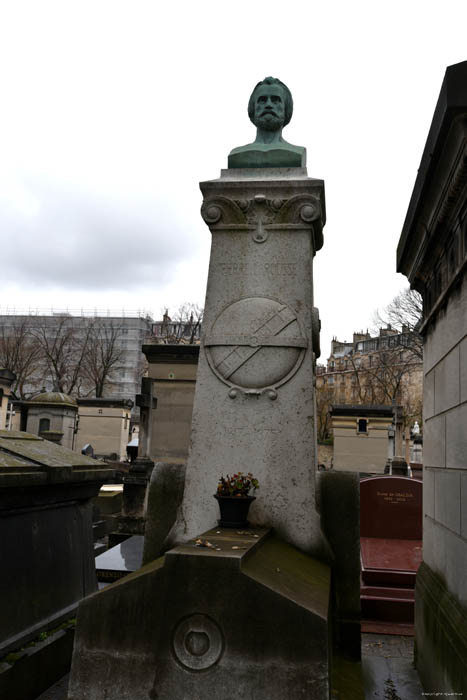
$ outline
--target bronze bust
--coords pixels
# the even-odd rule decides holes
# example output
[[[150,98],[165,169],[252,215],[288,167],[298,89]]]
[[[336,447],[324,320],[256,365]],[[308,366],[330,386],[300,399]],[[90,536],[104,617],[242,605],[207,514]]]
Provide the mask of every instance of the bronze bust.
[[[228,168],[289,167],[304,167],[306,163],[306,149],[286,142],[282,137],[282,129],[290,122],[293,111],[293,100],[289,88],[277,78],[267,77],[256,85],[250,97],[248,105],[248,114],[250,119],[257,128],[256,140],[252,143],[232,149],[228,157]]]

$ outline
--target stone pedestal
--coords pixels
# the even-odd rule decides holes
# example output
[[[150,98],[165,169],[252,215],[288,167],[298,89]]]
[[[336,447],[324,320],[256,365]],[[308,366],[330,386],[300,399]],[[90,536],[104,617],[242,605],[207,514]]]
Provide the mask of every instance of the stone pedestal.
[[[321,545],[319,518],[315,509],[315,473],[314,357],[319,347],[319,318],[313,303],[312,265],[314,254],[322,245],[322,229],[325,219],[324,186],[322,181],[307,177],[305,168],[250,169],[222,170],[221,178],[200,184],[204,197],[202,215],[212,234],[212,246],[192,426],[191,450],[187,465],[185,494],[178,521],[172,533],[173,542],[180,542],[213,525],[218,517],[217,504],[213,497],[220,475],[239,471],[255,473],[261,486],[250,512],[250,523],[273,526],[280,537],[307,552],[319,552]]]
[[[145,506],[147,486],[154,466],[153,461],[147,457],[138,457],[131,465],[129,472],[123,479],[123,489],[122,510],[121,515],[118,520],[118,525],[117,532],[110,535],[110,541],[114,544],[127,536],[136,535],[143,535],[145,530]]]

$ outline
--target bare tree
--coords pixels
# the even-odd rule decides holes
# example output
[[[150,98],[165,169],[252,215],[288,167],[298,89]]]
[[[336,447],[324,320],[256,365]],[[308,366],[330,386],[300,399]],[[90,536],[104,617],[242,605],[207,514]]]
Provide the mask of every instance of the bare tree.
[[[102,397],[116,367],[122,359],[124,352],[121,343],[123,330],[121,325],[111,322],[107,323],[101,320],[91,320],[89,324],[89,332],[87,346],[82,365],[82,371],[83,375],[96,397]]]
[[[46,317],[37,321],[33,328],[32,333],[37,343],[43,364],[43,376],[51,380],[55,390],[69,394],[74,393],[79,393],[83,378],[84,364],[89,348],[92,329],[92,324],[83,321],[78,329],[72,317],[64,315],[57,317],[52,325]]]
[[[414,356],[421,360],[423,359],[423,341],[419,331],[419,327],[423,317],[423,301],[421,295],[416,291],[407,287],[391,301],[382,312],[376,311],[374,319],[377,326],[380,327],[385,325],[393,328],[406,336],[407,340],[406,346]]]
[[[358,392],[359,402],[363,404],[378,404],[387,405],[402,401],[403,386],[411,373],[420,369],[420,361],[416,360],[410,349],[403,349],[396,347],[380,351],[364,358],[356,358],[352,357],[351,361],[355,380],[354,383]],[[358,364],[359,359],[362,363]]]
[[[31,386],[39,386],[41,379],[38,374],[40,348],[38,343],[31,331],[31,317],[25,317],[8,321],[3,321],[0,327],[0,367],[8,369],[17,376],[12,388],[17,397],[22,399],[29,398]]]

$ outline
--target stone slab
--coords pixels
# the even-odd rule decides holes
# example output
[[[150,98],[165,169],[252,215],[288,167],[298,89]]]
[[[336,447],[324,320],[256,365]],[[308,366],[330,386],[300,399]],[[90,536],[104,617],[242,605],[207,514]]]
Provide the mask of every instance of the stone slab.
[[[435,470],[431,468],[424,468],[423,473],[423,513],[433,518],[435,513],[435,495],[434,491],[435,485]]]
[[[461,474],[461,536],[467,540],[467,472]]]
[[[447,412],[446,417],[446,467],[456,469],[467,470],[467,402]]]
[[[438,414],[449,409],[458,404],[460,400],[459,363],[459,346],[455,346],[439,363],[435,369],[435,414]]]
[[[127,575],[141,568],[143,555],[144,536],[138,535],[134,535],[96,557],[95,561],[97,577],[99,581],[114,581]]]
[[[423,416],[425,420],[432,418],[435,413],[435,369],[433,369],[424,376],[423,383]]]
[[[434,494],[435,506],[434,519],[446,527],[455,532],[460,533],[460,521],[461,515],[460,498],[461,492],[460,475],[460,471],[444,469],[435,471],[435,485]]]
[[[446,416],[443,414],[424,421],[423,463],[425,467],[433,467],[444,468],[446,465]]]
[[[459,349],[460,357],[460,402],[467,402],[467,338],[464,338],[460,345]]]

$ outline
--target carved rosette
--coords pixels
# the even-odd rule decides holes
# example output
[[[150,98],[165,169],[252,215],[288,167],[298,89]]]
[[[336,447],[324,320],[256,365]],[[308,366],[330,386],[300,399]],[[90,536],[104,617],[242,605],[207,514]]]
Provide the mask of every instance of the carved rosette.
[[[212,231],[229,229],[244,230],[251,233],[252,239],[257,243],[265,243],[270,230],[285,228],[294,229],[312,228],[315,242],[315,249],[319,250],[323,243],[322,229],[323,225],[323,214],[318,196],[306,193],[292,196],[288,198],[279,197],[271,198],[263,194],[257,194],[253,197],[248,199],[237,199],[219,195],[205,198],[201,210],[201,214],[205,222]]]
[[[186,669],[190,671],[199,671],[208,669],[220,659],[224,646],[223,634],[217,623],[209,617],[203,614],[193,614],[179,621],[173,633],[173,638],[172,642],[174,654],[178,662]]]

